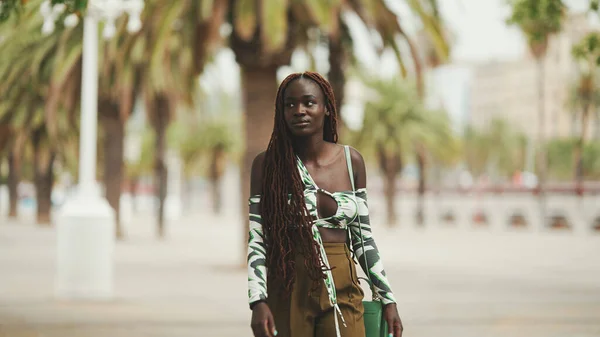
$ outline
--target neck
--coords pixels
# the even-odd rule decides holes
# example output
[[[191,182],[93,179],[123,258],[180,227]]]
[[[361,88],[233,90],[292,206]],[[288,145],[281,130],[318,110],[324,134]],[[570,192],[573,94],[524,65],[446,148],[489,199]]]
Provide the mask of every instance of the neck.
[[[322,134],[317,134],[308,137],[302,138],[298,138],[294,140],[294,147],[296,152],[300,158],[304,161],[315,161],[324,153],[326,142],[323,138]]]

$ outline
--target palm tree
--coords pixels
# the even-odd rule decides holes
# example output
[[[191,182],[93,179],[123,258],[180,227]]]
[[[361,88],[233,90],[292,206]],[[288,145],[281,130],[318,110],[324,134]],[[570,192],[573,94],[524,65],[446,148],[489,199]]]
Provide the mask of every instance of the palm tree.
[[[228,17],[232,30],[229,40],[230,47],[234,52],[241,71],[245,116],[245,147],[241,163],[241,212],[247,214],[246,202],[249,195],[249,181],[251,164],[254,157],[265,148],[272,130],[272,113],[265,113],[273,110],[274,96],[277,90],[277,70],[280,66],[287,65],[295,48],[305,45],[311,40],[309,31],[317,30],[319,36],[327,37],[330,50],[330,79],[338,101],[338,107],[342,104],[345,80],[344,71],[346,60],[350,58],[351,39],[348,29],[341,18],[344,10],[354,11],[371,30],[379,33],[384,46],[394,50],[401,64],[404,64],[397,37],[402,38],[409,43],[411,58],[414,62],[417,81],[421,81],[421,71],[419,55],[416,46],[399,24],[397,15],[390,10],[385,0],[361,1],[357,0],[339,1],[283,2],[270,0],[261,6],[255,0],[229,0]],[[244,215],[246,227],[249,223]],[[248,243],[244,238],[243,245]]]
[[[539,174],[538,185],[540,208],[543,220],[545,221],[546,212],[545,205],[545,185],[547,166],[547,162],[544,144],[545,140],[545,119],[544,94],[545,77],[544,61],[550,36],[557,33],[561,30],[566,11],[566,7],[562,0],[511,0],[512,13],[506,22],[518,26],[527,38],[529,48],[536,61],[538,69],[538,118],[539,122],[538,129],[538,172]]]
[[[354,141],[365,155],[376,157],[384,180],[384,191],[387,208],[387,220],[389,225],[393,225],[398,221],[395,210],[396,184],[397,176],[402,170],[410,154],[416,155],[417,144],[423,147],[422,151],[429,151],[444,160],[442,152],[449,151],[456,153],[456,141],[452,135],[447,116],[439,111],[425,110],[418,96],[416,87],[412,87],[397,78],[389,80],[364,80],[372,94],[365,107],[364,119],[362,128]],[[416,156],[418,160],[424,156]]]
[[[588,121],[593,111],[600,107],[600,93],[598,89],[597,76],[599,70],[597,65],[600,65],[600,34],[595,32],[591,32],[584,37],[578,44],[573,47],[572,53],[579,66],[579,77],[572,99],[576,101],[580,107],[581,111],[581,130],[579,140],[575,149],[574,155],[575,179],[577,187],[577,193],[581,196],[584,172],[583,171],[583,149],[587,137]]]
[[[74,113],[77,105],[72,102],[79,85],[78,68],[79,58],[71,53],[74,42],[81,39],[82,32],[80,27],[70,28],[60,27],[56,34],[46,37],[41,32],[42,20],[37,11],[40,1],[32,1],[33,6],[24,11],[19,19],[6,24],[0,32],[4,38],[0,44],[4,52],[0,58],[0,75],[4,80],[0,86],[0,92],[5,99],[0,107],[0,124],[10,123],[16,132],[16,141],[14,149],[21,151],[24,144],[23,139],[31,138],[34,146],[34,171],[38,202],[38,223],[48,223],[50,218],[50,199],[53,175],[53,165],[58,153],[62,150],[64,141],[73,135]],[[18,170],[20,165],[20,153],[14,153],[9,158],[12,170]],[[11,190],[15,188],[19,177],[15,174],[9,174],[12,182]],[[50,146],[41,146],[42,143]]]
[[[152,174],[153,166],[153,153],[155,141],[154,140],[155,136],[152,130],[145,127],[144,129],[135,131],[141,139],[140,145],[138,151],[139,151],[139,155],[135,161],[128,161],[125,165],[125,171],[129,181],[129,188],[133,203],[134,213],[136,210],[136,204],[138,188],[140,179],[144,176]]]
[[[467,128],[463,137],[466,163],[470,171],[476,176],[486,173],[496,179],[499,175],[503,177],[509,176],[517,170],[523,170],[525,163],[526,147],[527,139],[521,132],[512,130],[508,122],[502,119],[493,119],[490,124],[489,128],[484,130],[476,130],[471,127]]]
[[[157,133],[156,142],[156,162],[155,166],[160,204],[158,218],[159,236],[163,234],[163,205],[166,192],[166,168],[164,164],[165,140],[165,133],[177,102],[183,99],[189,103],[189,88],[193,87],[196,77],[202,70],[205,62],[220,40],[219,31],[224,16],[226,4],[224,0],[204,1],[181,0],[172,2],[147,1],[143,15],[144,30],[134,36],[121,34],[106,44],[101,65],[101,78],[99,98],[100,119],[105,130],[112,137],[105,137],[104,148],[106,157],[104,173],[109,203],[115,208],[117,216],[117,233],[120,234],[118,211],[122,177],[124,129],[123,125],[131,111],[132,102],[140,93],[144,93],[148,113]],[[88,5],[86,0],[52,0],[52,4],[63,3],[67,5],[66,13],[83,13]],[[39,0],[33,6],[17,1],[9,1],[10,10],[2,12],[8,20],[11,12],[21,12],[25,9],[39,6]],[[123,32],[125,20],[121,20],[121,32]]]
[[[468,170],[475,176],[479,176],[485,172],[490,155],[490,141],[488,136],[484,133],[470,126],[468,126],[465,131],[463,137],[465,161]]]
[[[172,126],[169,131],[172,145],[177,149],[182,160],[186,180],[190,180],[192,175],[199,172],[209,180],[214,214],[221,212],[221,180],[225,172],[228,160],[235,156],[240,144],[239,133],[239,125],[241,121],[239,117],[239,103],[229,94],[220,88],[210,96],[206,95],[200,107],[200,112],[196,114],[191,113],[179,116],[177,121]],[[191,191],[187,190],[188,198],[190,201]],[[188,182],[186,187],[190,188],[192,184]]]
[[[427,67],[433,70],[439,67],[443,64],[448,61],[450,50],[448,43],[448,31],[444,27],[442,18],[441,18],[438,4],[436,0],[430,1],[426,1],[424,5],[419,1],[412,0],[411,3],[412,8],[422,18],[423,24],[420,34],[419,44],[422,50],[423,58]],[[417,143],[415,149],[419,174],[417,213],[417,223],[422,226],[425,219],[424,209],[426,185],[426,166],[428,154],[424,145]],[[422,87],[419,91],[421,99],[426,95]]]
[[[166,134],[168,126],[173,119],[177,104],[184,103],[190,106],[193,102],[192,94],[197,82],[197,76],[201,73],[208,58],[220,43],[219,29],[224,19],[226,4],[226,0],[219,0],[199,2],[190,0],[169,2],[153,0],[146,2],[143,15],[144,27],[138,35],[142,52],[138,54],[141,71],[141,88],[149,121],[156,133],[155,142],[155,160],[154,169],[159,203],[158,212],[158,237],[164,237],[164,205],[167,189],[166,146]]]
[[[212,200],[213,212],[216,214],[221,212],[221,180],[225,172],[228,157],[231,153],[237,140],[234,136],[235,132],[232,128],[232,119],[221,116],[217,117],[208,117],[203,117],[199,124],[183,124],[186,122],[180,122],[172,126],[176,127],[171,131],[176,131],[176,138],[173,142],[179,153],[183,161],[185,175],[189,178],[196,170],[201,169],[209,181]]]
[[[600,0],[591,0],[590,3],[590,11],[594,12],[598,12],[596,13],[600,14]]]

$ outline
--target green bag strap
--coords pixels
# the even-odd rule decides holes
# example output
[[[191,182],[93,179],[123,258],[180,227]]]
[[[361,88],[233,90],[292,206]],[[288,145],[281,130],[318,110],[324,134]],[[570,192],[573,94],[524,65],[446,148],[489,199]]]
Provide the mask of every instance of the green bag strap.
[[[373,300],[376,300],[378,297],[377,292],[375,291],[373,282],[370,279],[370,273],[368,268],[367,255],[364,246],[364,240],[362,234],[362,225],[360,219],[360,215],[357,215],[357,219],[359,224],[359,233],[365,266],[367,268],[366,275],[367,273],[367,278],[360,277],[359,279],[365,279],[369,285],[372,293]],[[348,170],[350,178],[353,194],[356,201],[356,190],[354,180],[352,164],[350,154],[350,150],[348,145],[345,145],[344,148]]]

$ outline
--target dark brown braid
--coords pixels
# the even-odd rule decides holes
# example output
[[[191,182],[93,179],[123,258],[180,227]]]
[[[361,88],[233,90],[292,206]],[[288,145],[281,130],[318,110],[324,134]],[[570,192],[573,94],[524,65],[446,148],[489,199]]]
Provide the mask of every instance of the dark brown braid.
[[[303,253],[307,273],[313,282],[313,290],[317,289],[319,283],[324,277],[318,245],[313,239],[312,230],[312,220],[305,203],[304,194],[304,186],[297,168],[296,157],[293,146],[292,135],[285,122],[284,115],[284,96],[286,88],[292,81],[302,78],[309,78],[318,84],[324,94],[326,106],[329,116],[325,116],[323,135],[325,141],[336,143],[338,139],[337,128],[337,115],[335,99],[332,88],[328,81],[317,73],[311,72],[290,74],[280,85],[277,94],[275,106],[274,129],[264,159],[261,205],[261,212],[267,249],[267,263],[269,276],[280,284],[285,296],[290,294],[294,281],[296,269],[294,259],[297,253]],[[288,194],[291,198],[289,204]]]

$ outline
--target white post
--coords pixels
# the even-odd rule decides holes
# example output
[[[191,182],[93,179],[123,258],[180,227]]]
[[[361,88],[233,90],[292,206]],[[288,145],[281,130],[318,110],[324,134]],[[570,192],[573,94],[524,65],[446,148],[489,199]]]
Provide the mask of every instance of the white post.
[[[110,299],[113,295],[114,212],[102,195],[96,181],[97,108],[98,70],[97,56],[98,52],[98,21],[93,16],[87,15],[84,19],[83,62],[82,80],[79,182],[75,195],[61,208],[57,223],[57,257],[56,296],[64,299]]]
[[[84,19],[83,56],[81,110],[80,140],[79,159],[79,187],[87,192],[91,191],[94,187],[96,180],[97,134],[98,77],[98,24],[97,19],[90,15]]]

